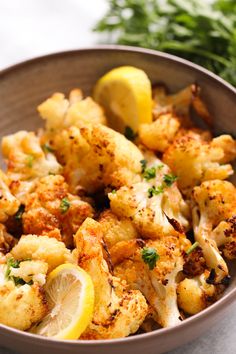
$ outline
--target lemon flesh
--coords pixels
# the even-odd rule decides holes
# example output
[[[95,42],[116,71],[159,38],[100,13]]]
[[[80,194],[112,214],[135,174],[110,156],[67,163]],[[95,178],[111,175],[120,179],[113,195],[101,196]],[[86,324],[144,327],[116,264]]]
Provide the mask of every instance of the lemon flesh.
[[[94,99],[104,108],[108,121],[108,125],[112,128],[122,133],[124,133],[126,127],[128,126],[135,132],[137,131],[140,124],[145,123],[151,123],[152,119],[152,93],[150,80],[143,70],[130,66],[121,66],[123,67],[116,68],[110,71],[97,81],[94,90]]]
[[[45,287],[47,300],[49,305],[50,312],[39,324],[34,326],[30,333],[40,334],[39,335],[61,339],[78,339],[90,322],[92,318],[94,302],[94,290],[92,281],[89,275],[84,270],[77,266],[72,264],[64,264],[59,266],[50,273]]]

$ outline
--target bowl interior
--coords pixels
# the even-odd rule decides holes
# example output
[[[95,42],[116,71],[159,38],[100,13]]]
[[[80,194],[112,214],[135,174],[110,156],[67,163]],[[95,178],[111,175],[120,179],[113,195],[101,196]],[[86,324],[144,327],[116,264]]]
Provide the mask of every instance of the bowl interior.
[[[36,59],[21,64],[6,70],[0,73],[0,137],[23,129],[32,130],[42,125],[36,110],[37,105],[54,92],[60,91],[67,94],[72,88],[78,87],[82,88],[86,95],[91,94],[94,83],[100,76],[113,67],[124,65],[132,65],[144,69],[154,84],[158,82],[164,82],[170,90],[174,92],[188,85],[196,82],[201,86],[203,96],[214,119],[216,132],[232,134],[236,136],[235,115],[236,109],[235,90],[204,70],[179,59],[163,54],[158,54],[152,51],[132,50],[125,48],[115,49],[111,47],[83,50],[61,53]],[[236,287],[236,274],[235,267],[231,267],[232,280],[227,292]],[[4,162],[0,159],[0,165]]]

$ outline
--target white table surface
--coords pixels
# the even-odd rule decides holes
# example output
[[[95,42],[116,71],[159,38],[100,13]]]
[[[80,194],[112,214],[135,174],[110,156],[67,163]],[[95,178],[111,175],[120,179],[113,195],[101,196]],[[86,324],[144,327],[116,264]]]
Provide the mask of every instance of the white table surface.
[[[98,42],[98,36],[90,31],[93,26],[106,10],[106,0],[0,0],[0,70],[10,65],[22,60],[52,52],[63,50],[89,46]],[[230,314],[225,317],[221,323],[218,323],[200,338],[180,348],[170,352],[169,354],[236,354],[236,303],[232,308]],[[0,354],[17,354],[6,349],[0,348]]]

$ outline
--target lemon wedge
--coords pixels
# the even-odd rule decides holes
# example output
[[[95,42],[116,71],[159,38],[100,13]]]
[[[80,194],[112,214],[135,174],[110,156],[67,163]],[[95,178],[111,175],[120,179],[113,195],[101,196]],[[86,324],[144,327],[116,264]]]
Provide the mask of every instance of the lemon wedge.
[[[108,121],[108,125],[112,128],[124,134],[126,128],[129,127],[135,132],[137,131],[140,124],[145,123],[151,123],[152,119],[152,93],[150,80],[144,71],[135,67],[129,66],[121,66],[110,71],[98,80],[94,89],[94,99],[104,108]]]
[[[45,288],[50,311],[48,315],[38,324],[31,329],[31,333],[39,334],[43,336],[52,337],[59,339],[78,339],[90,322],[92,318],[94,302],[94,290],[92,281],[89,275],[81,268],[73,264],[64,264],[59,266],[49,274]]]

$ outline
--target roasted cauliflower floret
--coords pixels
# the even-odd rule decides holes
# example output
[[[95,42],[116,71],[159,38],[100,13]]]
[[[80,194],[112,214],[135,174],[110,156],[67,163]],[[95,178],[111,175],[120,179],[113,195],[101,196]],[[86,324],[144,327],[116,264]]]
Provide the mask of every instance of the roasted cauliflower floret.
[[[48,269],[48,265],[46,262],[42,261],[35,261],[29,260],[27,261],[22,261],[20,262],[18,267],[14,267],[10,268],[9,273],[9,277],[13,277],[22,279],[25,283],[37,283],[41,286],[45,284],[46,280],[46,276]]]
[[[6,227],[2,224],[0,224],[0,253],[4,254],[8,253],[15,244],[16,244],[17,240],[11,235],[7,232]]]
[[[78,196],[74,196],[68,192],[68,186],[65,182],[63,177],[58,175],[54,176],[50,175],[37,180],[34,191],[25,198],[25,210],[22,218],[24,234],[30,234],[45,235],[56,238],[63,241],[68,247],[73,247],[73,236],[76,232],[84,220],[89,216],[93,216],[93,210],[90,204],[81,200]]]
[[[215,282],[223,281],[228,275],[228,268],[218,248],[219,247],[223,247],[223,253],[231,259],[236,257],[236,235],[235,231],[236,207],[236,189],[230,182],[226,181],[215,180],[203,182],[200,186],[193,189],[192,197],[195,204],[193,211],[193,222],[195,239],[198,241],[201,247],[208,266],[209,268],[214,269],[215,275]],[[230,255],[229,253],[229,249],[231,249]]]
[[[161,114],[153,123],[149,124],[141,124],[138,132],[141,142],[148,148],[155,151],[164,152],[169,146],[173,141],[180,127],[180,122],[178,118],[169,113],[165,114]]]
[[[213,139],[211,143],[211,146],[222,149],[224,153],[224,155],[219,162],[224,164],[234,160],[236,157],[236,141],[229,135],[222,135]]]
[[[140,160],[144,157],[137,147],[131,142],[127,140],[124,136],[105,126],[101,125],[90,125],[80,129],[73,127],[64,130],[52,139],[53,147],[60,162],[64,167],[63,173],[69,185],[72,192],[75,192],[78,185],[83,186],[88,193],[93,193],[107,186],[111,186],[118,188],[123,185],[129,184],[140,179],[139,173],[141,172]]]
[[[76,234],[76,241],[78,256],[78,263],[82,268],[86,270],[91,277],[94,284],[95,294],[95,304],[93,317],[92,321],[84,333],[82,334],[81,339],[108,339],[128,336],[128,335],[136,332],[145,318],[148,311],[148,307],[145,299],[141,293],[137,290],[127,290],[125,282],[111,275],[109,271],[108,265],[103,257],[103,234],[101,225],[92,219],[87,218]]]
[[[193,315],[201,311],[217,300],[218,290],[216,286],[206,282],[209,277],[210,272],[206,270],[205,272],[200,275],[193,278],[186,278],[178,284],[177,291],[178,306],[186,313],[190,315]]]
[[[8,185],[10,182],[6,175],[0,170],[0,222],[5,222],[10,215],[14,215],[17,211],[20,205],[20,203],[11,193],[9,189]]]
[[[88,124],[106,124],[106,119],[103,112],[102,108],[90,97],[83,99],[81,91],[77,89],[71,91],[70,95],[69,100],[65,98],[65,95],[61,93],[55,93],[48,99],[38,106],[38,111],[41,117],[46,120],[46,127],[49,134],[54,133],[58,130],[72,126],[81,127]]]
[[[190,109],[193,107],[196,112],[204,121],[208,125],[212,125],[212,118],[205,104],[201,98],[201,92],[200,87],[194,84],[187,87],[172,95],[168,95],[165,87],[160,85],[153,89],[153,95],[154,102],[153,113],[153,118],[155,119],[159,117],[160,115],[171,112],[181,118],[181,122],[183,123],[185,127],[191,127],[192,123],[190,119]]]
[[[146,154],[145,167],[143,173],[142,181],[131,185],[122,187],[114,193],[109,193],[111,211],[120,217],[127,217],[131,220],[138,231],[144,237],[157,238],[175,232],[172,221],[176,220],[175,226],[183,227],[187,229],[189,225],[188,220],[189,214],[189,210],[180,193],[175,182],[175,178],[166,165],[165,165],[152,154]]]
[[[50,238],[46,236],[29,235],[25,235],[20,238],[18,243],[11,251],[11,256],[18,260],[29,260],[27,259],[42,261],[47,263],[49,272],[61,264],[68,263],[66,262],[73,263],[73,258],[70,251],[66,248],[63,242],[60,242],[54,238]]]
[[[45,295],[43,289],[40,285],[36,284],[31,286],[27,284],[20,286],[15,286],[13,281],[9,281],[5,284],[0,286],[0,323],[21,330],[26,330],[30,328],[33,324],[41,320],[48,313],[48,308]]]
[[[119,251],[123,256],[123,261],[119,260],[120,264],[115,264],[114,274],[122,279],[126,280],[131,289],[139,289],[144,295],[150,304],[155,310],[158,316],[158,322],[161,326],[166,327],[177,325],[180,321],[180,314],[178,310],[176,290],[178,273],[182,272],[184,260],[182,254],[189,247],[190,243],[183,234],[178,236],[166,236],[161,240],[150,240],[145,242],[142,240],[137,240],[135,245],[133,240],[123,243],[123,253],[121,247]],[[152,263],[151,255],[157,262]],[[111,257],[113,261],[113,252],[111,252]],[[130,250],[128,255],[126,250]],[[118,247],[119,243],[115,246]]]
[[[100,216],[98,221],[102,227],[103,232],[104,236],[104,240],[108,248],[109,249],[116,244],[121,241],[125,241],[138,238],[138,234],[136,230],[131,221],[127,218],[120,218],[113,213],[112,214],[111,210],[105,210]]]
[[[32,132],[20,131],[16,133],[8,136],[5,136],[2,140],[2,148],[3,154],[7,162],[7,175],[11,181],[10,188],[13,194],[22,202],[24,202],[25,195],[31,191],[37,178],[45,176],[49,174],[57,174],[61,172],[61,167],[52,153],[47,149],[43,149],[40,145],[40,139]]]
[[[208,180],[219,179],[224,180],[234,173],[231,164],[221,164],[225,157],[227,149],[224,150],[224,145],[220,146],[215,146],[214,143],[204,141],[195,134],[188,133],[177,138],[169,148],[165,152],[163,156],[163,160],[178,177],[178,185],[182,192],[189,193],[194,186],[198,185],[202,182]]]

